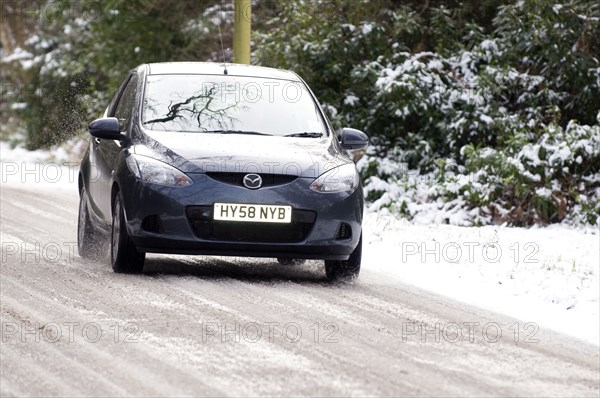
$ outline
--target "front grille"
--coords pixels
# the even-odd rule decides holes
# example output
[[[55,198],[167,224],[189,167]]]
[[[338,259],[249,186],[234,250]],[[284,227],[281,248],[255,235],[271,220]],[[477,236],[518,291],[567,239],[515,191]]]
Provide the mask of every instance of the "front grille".
[[[250,173],[230,172],[209,172],[205,174],[211,178],[218,181],[229,184],[243,187],[243,177]],[[266,187],[282,185],[289,183],[297,179],[298,177],[293,175],[279,174],[264,174],[258,173],[261,177],[263,182],[261,187]]]
[[[189,206],[186,210],[187,216],[194,232],[200,239],[241,242],[286,243],[302,242],[307,237],[311,230],[317,215],[314,211],[293,209],[292,212],[291,223],[284,224],[278,223],[265,223],[243,222],[213,220],[212,213],[212,206]]]

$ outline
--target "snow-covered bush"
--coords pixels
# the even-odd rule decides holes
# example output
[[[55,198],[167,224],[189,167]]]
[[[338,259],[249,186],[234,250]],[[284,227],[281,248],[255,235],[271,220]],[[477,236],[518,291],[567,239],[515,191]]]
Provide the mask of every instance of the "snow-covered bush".
[[[374,208],[385,208],[415,219],[462,224],[505,222],[521,225],[558,222],[598,223],[598,130],[600,123],[600,3],[587,0],[487,0],[482,2],[363,0],[293,0],[282,2],[255,0],[253,4],[253,63],[294,70],[310,84],[336,128],[348,126],[364,130],[371,138],[371,149],[359,163],[366,185],[367,198]],[[86,122],[97,116],[127,70],[142,62],[214,59],[222,55],[218,32],[221,25],[226,48],[231,39],[231,1],[207,0],[201,8],[194,2],[175,2],[166,8],[161,0],[144,0],[142,13],[137,2],[83,0],[51,2],[53,15],[43,24],[30,27],[29,38],[10,54],[1,46],[0,78],[11,83],[2,87],[0,110],[0,134],[19,125],[30,149],[53,144],[85,128]],[[87,6],[99,12],[94,18],[81,18]],[[6,95],[5,89],[17,85],[23,95]]]
[[[474,180],[479,186],[469,185],[464,188],[464,195],[476,195],[483,190],[489,193],[487,203],[474,201],[473,206],[488,206],[490,214],[500,221],[507,221],[515,225],[528,225],[534,223],[566,222],[598,224],[600,214],[600,126],[580,125],[571,121],[565,129],[554,123],[544,126],[538,140],[496,150],[488,148],[479,151],[472,146],[463,148],[468,172],[474,176]]]
[[[352,2],[333,16],[324,14],[317,28],[306,7],[319,7],[320,2],[300,1],[290,3],[290,12],[281,15],[273,30],[257,35],[257,62],[293,69],[301,74],[315,90],[334,124],[364,129],[372,138],[372,147],[359,163],[366,185],[367,198],[373,208],[393,211],[415,220],[464,224],[509,223],[515,225],[561,222],[597,224],[599,213],[599,168],[600,52],[600,5],[584,0],[520,0],[495,6],[493,29],[460,6],[439,6],[422,9],[412,6],[393,7],[384,2],[379,12],[352,13]]]
[[[507,223],[511,225],[525,225],[564,222],[576,225],[585,224],[600,225],[600,125],[588,126],[571,122],[565,129],[554,123],[542,127],[540,135],[535,142],[526,142],[523,135],[515,135],[514,142],[501,149],[477,148],[473,145],[464,146],[461,151],[461,166],[452,159],[437,160],[434,171],[423,173],[407,168],[400,153],[390,153],[390,158],[384,159],[370,155],[363,157],[358,164],[366,179],[365,191],[373,209],[386,208],[420,222],[442,222],[463,225],[478,225],[492,223]]]
[[[557,94],[552,103],[560,108],[562,112],[561,123],[564,125],[574,119],[586,124],[596,124],[596,115],[600,106],[600,85],[598,80],[600,63],[600,3],[596,1],[582,0],[563,0],[559,1],[541,0],[520,0],[499,8],[495,21],[497,38],[504,48],[502,60],[524,73],[541,76],[545,79],[542,88]]]

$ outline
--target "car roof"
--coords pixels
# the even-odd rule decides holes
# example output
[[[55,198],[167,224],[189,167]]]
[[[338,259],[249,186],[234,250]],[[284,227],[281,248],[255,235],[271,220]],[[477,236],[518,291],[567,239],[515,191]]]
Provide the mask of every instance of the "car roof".
[[[169,74],[197,74],[220,75],[224,75],[225,65],[227,70],[227,75],[240,76],[281,79],[295,81],[300,81],[299,77],[293,72],[285,70],[265,67],[241,64],[228,64],[209,62],[163,62],[161,63],[153,63],[147,64],[149,71],[148,75]]]

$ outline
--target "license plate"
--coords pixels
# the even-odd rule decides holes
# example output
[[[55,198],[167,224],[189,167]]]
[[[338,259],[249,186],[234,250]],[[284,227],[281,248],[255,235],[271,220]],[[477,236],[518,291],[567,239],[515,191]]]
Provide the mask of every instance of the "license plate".
[[[238,204],[214,203],[213,216],[214,220],[230,221],[253,222],[280,223],[291,223],[292,206],[261,205],[251,204]]]

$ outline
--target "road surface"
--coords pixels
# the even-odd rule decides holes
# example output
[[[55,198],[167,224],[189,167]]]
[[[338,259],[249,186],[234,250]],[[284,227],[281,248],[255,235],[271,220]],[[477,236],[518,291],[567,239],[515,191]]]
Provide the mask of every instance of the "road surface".
[[[365,264],[360,278],[355,284],[334,286],[325,283],[323,265],[314,261],[299,267],[280,265],[271,260],[150,255],[143,275],[114,275],[107,261],[89,262],[76,256],[77,195],[75,191],[37,190],[35,185],[1,186],[2,261],[0,271],[0,315],[2,338],[0,349],[0,395],[5,396],[506,396],[599,396],[599,347],[481,309],[461,303],[400,283],[372,270]]]

